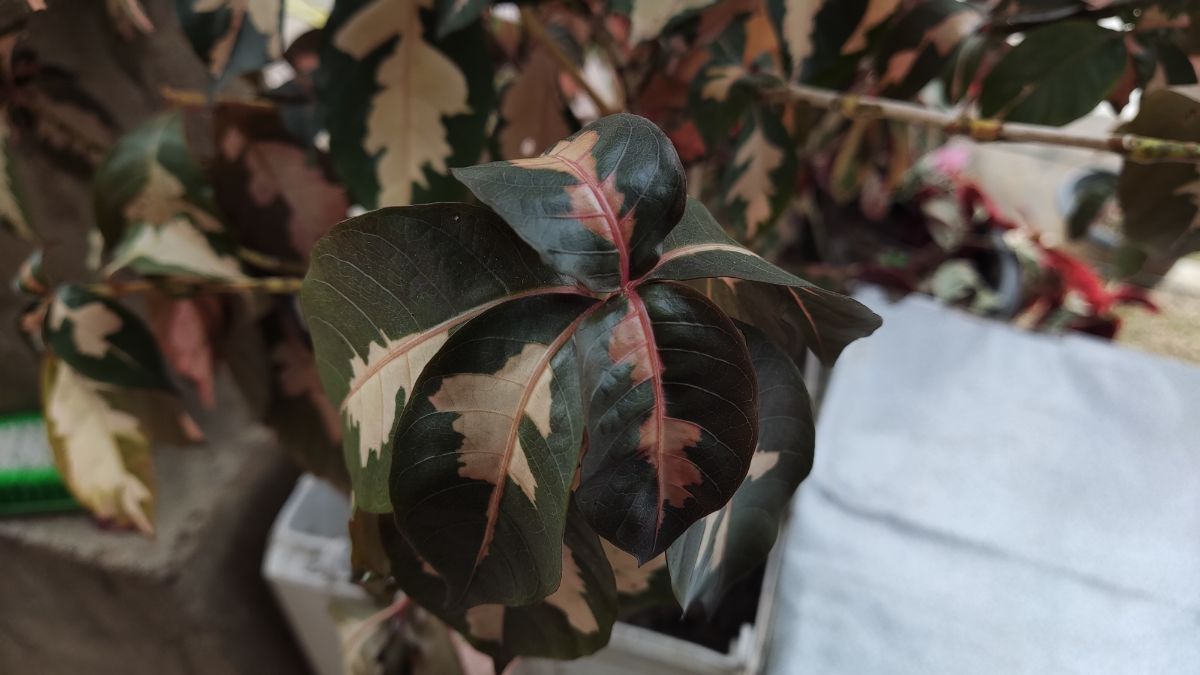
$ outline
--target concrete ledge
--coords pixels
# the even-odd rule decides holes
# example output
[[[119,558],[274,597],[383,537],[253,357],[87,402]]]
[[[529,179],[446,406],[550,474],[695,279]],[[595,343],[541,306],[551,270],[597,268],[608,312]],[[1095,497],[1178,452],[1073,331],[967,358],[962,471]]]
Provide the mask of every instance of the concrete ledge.
[[[307,669],[258,569],[270,524],[295,483],[296,471],[265,429],[243,420],[224,420],[225,433],[211,429],[209,444],[186,448],[160,448],[154,455],[158,474],[157,537],[153,540],[132,533],[103,531],[84,514],[0,520],[0,673],[83,675],[113,673],[133,675],[307,673]]]

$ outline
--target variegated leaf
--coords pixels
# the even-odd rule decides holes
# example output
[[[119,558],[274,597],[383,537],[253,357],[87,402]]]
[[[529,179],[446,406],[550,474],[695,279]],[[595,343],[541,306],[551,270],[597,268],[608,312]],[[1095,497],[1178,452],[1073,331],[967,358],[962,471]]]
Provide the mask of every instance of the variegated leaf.
[[[876,69],[881,75],[879,82],[883,95],[896,98],[909,98],[915,95],[944,69],[962,41],[974,32],[984,20],[983,14],[972,6],[955,0],[929,0],[902,11],[881,38],[879,47],[875,55]]]
[[[607,644],[618,611],[617,593],[612,569],[607,561],[601,541],[575,509],[569,511],[560,548],[562,579],[556,590],[539,602],[522,606],[478,605],[465,610],[452,608],[452,598],[442,578],[412,547],[388,519],[378,520],[379,542],[388,557],[388,572],[413,600],[467,637],[474,646],[491,655],[500,663],[507,663],[515,655],[562,659],[571,659],[591,654]]]
[[[761,237],[772,225],[792,196],[797,167],[797,161],[790,135],[775,111],[766,106],[755,106],[745,115],[735,147],[734,158],[723,179],[722,199],[724,203],[723,211],[729,215],[729,224],[747,241],[753,241]]]
[[[701,290],[732,316],[760,328],[795,357],[810,349],[825,363],[831,364],[848,343],[871,334],[882,323],[878,316],[857,301],[814,285],[775,266],[733,241],[698,201],[689,199],[685,215],[665,243],[663,257],[646,278],[678,280],[706,279]]]
[[[646,284],[629,293],[609,299],[602,308],[582,323],[578,332],[582,391],[587,415],[588,449],[584,456],[575,499],[597,533],[645,563],[660,554],[695,521],[724,506],[746,474],[756,438],[754,375],[742,336],[727,317],[707,299],[692,290],[677,284]]]
[[[659,37],[669,24],[713,4],[716,0],[632,0],[632,8],[630,12],[630,43],[635,45],[643,41]]]
[[[665,606],[677,604],[674,596],[665,553],[644,564],[639,564],[637,558],[606,541],[601,540],[605,554],[613,571],[621,615],[625,616],[650,607]]]
[[[4,108],[0,108],[0,224],[19,238],[30,241],[35,239],[35,235],[29,223],[15,175],[10,141],[11,133],[7,112]]]
[[[132,388],[171,389],[162,358],[153,336],[137,316],[114,301],[97,295],[79,286],[64,285],[57,290],[46,316],[44,334],[46,343],[56,356],[83,376],[102,383]]]
[[[492,211],[460,204],[442,204],[405,208],[383,209],[342,222],[316,245],[300,299],[313,339],[321,381],[342,416],[345,458],[351,474],[357,505],[370,512],[389,512],[392,508],[387,486],[395,426],[422,369],[446,341],[451,330],[503,302],[524,296],[574,292],[574,285],[540,263],[535,255]]]
[[[620,289],[654,265],[663,240],[682,214],[685,197],[685,177],[674,147],[657,126],[642,117],[619,113],[594,122],[537,158],[494,163],[454,170],[454,175],[471,189],[480,200],[497,211],[524,240],[537,250],[551,267],[576,279],[595,292]]]
[[[206,64],[210,75],[220,84],[237,75],[257,70],[282,55],[282,28],[284,8],[284,0],[175,0],[177,12],[184,31],[196,52]]]
[[[815,432],[812,408],[801,373],[787,355],[757,330],[743,324],[741,328],[747,340],[758,381],[759,440],[746,480],[723,508],[693,525],[667,552],[671,580],[677,597],[686,611],[698,604],[711,616],[730,587],[763,564],[773,546],[792,495],[812,468]]]
[[[325,29],[327,42],[322,53],[319,80],[335,168],[355,199],[366,207],[401,205],[457,198],[462,190],[448,175],[449,167],[477,162],[484,143],[486,119],[493,105],[492,68],[484,33],[478,21],[441,42],[430,42],[432,16],[422,17],[422,9],[432,6],[432,0],[343,0],[336,5]]]
[[[180,259],[195,255],[201,257],[199,276],[221,276],[232,271],[218,263],[214,269],[212,256],[219,258],[225,228],[215,215],[216,209],[202,171],[191,155],[186,140],[181,116],[177,113],[167,113],[152,119],[121,137],[96,173],[93,182],[93,196],[97,223],[109,249],[124,241],[140,253],[128,259],[145,258],[148,262],[161,255],[173,260],[165,266],[174,269],[185,267]],[[144,231],[140,235],[130,230],[143,225],[171,228],[169,232]],[[188,251],[170,250],[182,244],[156,241],[162,238],[187,240]],[[155,251],[158,255],[146,255],[145,251]]]
[[[190,217],[181,214],[157,225],[143,222],[130,224],[114,248],[111,260],[102,273],[111,275],[122,269],[129,269],[144,275],[162,275],[183,278],[226,280],[237,280],[245,278],[238,259],[228,250],[222,237],[211,237],[202,232]]]
[[[43,363],[42,384],[42,401],[49,441],[58,467],[68,487],[75,498],[101,520],[119,527],[133,527],[147,534],[153,534],[153,479],[148,435],[136,416],[117,406],[118,393],[84,376],[53,355],[47,355]]]
[[[523,606],[553,593],[562,575],[560,552],[571,486],[582,443],[583,425],[573,333],[598,302],[576,294],[516,299],[487,311],[458,329],[425,367],[415,385],[394,437],[403,459],[392,464],[390,489],[397,523],[419,554],[441,574],[455,604],[470,607],[487,603]]]
[[[479,19],[484,9],[490,4],[490,0],[437,0],[438,20],[438,26],[437,35],[438,39],[442,39],[452,33],[462,29]]]
[[[738,21],[730,25],[707,47],[708,59],[697,72],[691,88],[690,101],[694,110],[693,119],[708,145],[715,146],[724,143],[749,110],[760,89],[778,83],[779,79],[769,54],[758,53],[747,35],[748,21]]]
[[[545,48],[535,48],[526,59],[511,85],[504,92],[500,111],[505,123],[499,134],[499,142],[502,158],[511,160],[534,157],[571,132],[564,114],[566,105],[559,86],[559,67]]]
[[[900,0],[768,0],[770,12],[786,50],[792,79],[842,89],[853,80],[857,58],[869,49],[879,30],[902,5]]]
[[[241,243],[251,249],[284,259],[306,261],[316,240],[348,215],[349,201],[346,189],[332,180],[327,157],[302,144],[285,127],[279,111],[220,104],[213,113],[217,150],[212,176],[216,200],[228,216]]]

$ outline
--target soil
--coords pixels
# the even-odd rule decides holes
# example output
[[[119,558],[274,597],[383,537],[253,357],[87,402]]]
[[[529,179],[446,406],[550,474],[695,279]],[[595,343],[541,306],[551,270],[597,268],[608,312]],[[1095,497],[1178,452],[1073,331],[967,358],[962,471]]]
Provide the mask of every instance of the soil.
[[[765,567],[760,566],[756,571],[736,583],[709,618],[699,607],[685,614],[681,613],[678,607],[656,607],[637,612],[623,619],[627,623],[646,628],[700,645],[721,653],[728,653],[733,639],[739,635],[742,625],[755,621],[763,580]]]

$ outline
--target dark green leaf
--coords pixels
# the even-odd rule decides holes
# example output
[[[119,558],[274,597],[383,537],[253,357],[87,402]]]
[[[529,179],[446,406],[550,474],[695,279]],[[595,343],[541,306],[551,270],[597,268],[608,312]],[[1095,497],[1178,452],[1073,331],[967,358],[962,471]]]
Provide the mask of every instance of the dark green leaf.
[[[497,211],[524,240],[537,250],[551,267],[576,279],[593,291],[615,291],[655,265],[663,240],[682,215],[686,194],[684,171],[672,144],[655,124],[641,117],[620,113],[594,122],[537,158],[500,162],[454,170],[454,175],[471,189],[480,200]]]
[[[591,654],[607,644],[617,612],[617,599],[612,570],[605,558],[600,539],[589,528],[573,507],[569,513],[561,547],[563,578],[557,590],[540,602],[524,606],[479,605],[464,611],[449,608],[451,598],[442,579],[420,556],[387,518],[379,518],[380,542],[389,559],[388,571],[411,598],[463,634],[478,648],[504,663],[516,655],[562,659],[570,659]]]
[[[597,533],[645,563],[660,554],[692,523],[724,505],[744,478],[756,439],[755,386],[745,342],[730,320],[712,303],[691,289],[674,284],[649,284],[611,300],[581,324],[578,333],[582,389],[587,416],[588,448],[583,459],[577,503]]]
[[[1146,163],[1125,161],[1118,183],[1118,195],[1124,215],[1124,232],[1132,242],[1177,255],[1200,243],[1186,241],[1189,235],[1195,237],[1195,227],[1200,197],[1200,175],[1195,164],[1170,162]],[[1183,141],[1200,142],[1200,100],[1190,88],[1154,90],[1144,95],[1137,117],[1121,129],[1125,133]]]
[[[343,417],[344,448],[358,506],[372,512],[391,512],[387,486],[392,447],[392,432],[417,377],[456,326],[507,300],[528,295],[570,292],[576,287],[540,263],[535,255],[492,211],[460,204],[441,204],[416,207],[383,209],[342,222],[315,246],[300,300],[312,336],[322,383]]]
[[[856,300],[819,287],[776,267],[730,239],[699,201],[690,199],[683,218],[664,244],[664,253],[658,265],[647,276],[652,279],[690,280],[707,279],[701,290],[731,315],[759,328],[797,358],[810,348],[824,363],[831,364],[850,342],[869,335],[882,324],[879,317]]]
[[[58,289],[47,313],[45,325],[45,341],[55,355],[83,376],[102,383],[134,388],[171,389],[161,354],[152,335],[138,317],[111,299],[99,296],[79,286],[65,285]]]
[[[758,331],[743,324],[741,328],[747,340],[758,381],[759,440],[747,477],[726,506],[696,523],[668,549],[667,558],[675,593],[685,610],[699,604],[710,616],[733,584],[759,567],[766,559],[774,543],[792,495],[812,468],[815,432],[811,403],[800,372],[787,355]]]
[[[182,27],[196,52],[206,64],[210,75],[220,85],[241,74],[258,70],[282,54],[283,0],[175,0],[176,7]]]
[[[996,117],[1011,121],[1053,125],[1064,125],[1088,113],[1107,98],[1120,79],[1126,67],[1127,52],[1121,32],[1106,29],[1088,21],[1073,21],[1047,26],[1031,31],[1022,42],[1005,55],[984,80],[980,100],[981,114],[985,117]]]
[[[392,464],[390,489],[397,524],[421,556],[437,570],[449,588],[455,606],[471,607],[482,604],[523,605],[538,601],[554,591],[562,575],[560,551],[570,491],[582,444],[583,424],[573,335],[596,301],[579,295],[549,295],[512,300],[481,314],[457,330],[422,371],[394,435],[404,461]]]
[[[325,40],[318,77],[318,92],[324,111],[335,169],[355,200],[367,208],[458,199],[466,194],[449,175],[449,167],[476,163],[484,146],[486,121],[494,106],[493,70],[484,29],[478,21],[442,41],[430,42],[435,19],[432,12],[421,13],[418,3],[383,0],[339,0],[324,30]]]

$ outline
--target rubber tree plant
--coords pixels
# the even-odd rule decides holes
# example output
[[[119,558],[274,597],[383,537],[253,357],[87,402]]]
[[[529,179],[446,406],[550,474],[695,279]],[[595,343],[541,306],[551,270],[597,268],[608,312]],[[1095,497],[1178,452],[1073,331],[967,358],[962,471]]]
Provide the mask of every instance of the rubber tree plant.
[[[730,585],[765,560],[789,497],[812,465],[813,415],[796,359],[810,349],[831,362],[846,344],[877,329],[881,320],[857,301],[815,286],[771,264],[729,238],[703,205],[687,196],[684,171],[673,145],[656,125],[641,117],[621,113],[596,121],[535,157],[456,169],[453,174],[488,208],[454,203],[385,208],[346,220],[316,244],[300,298],[323,384],[342,413],[344,446],[359,523],[357,546],[379,546],[397,586],[502,661],[514,654],[574,658],[606,645],[624,591],[664,563],[683,606],[713,607]]]

